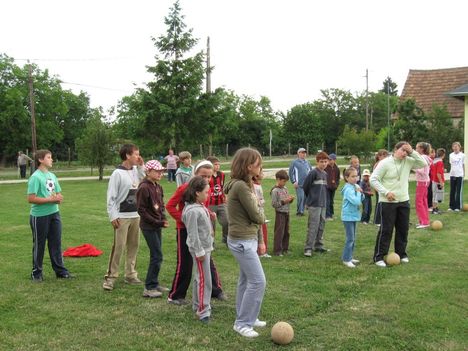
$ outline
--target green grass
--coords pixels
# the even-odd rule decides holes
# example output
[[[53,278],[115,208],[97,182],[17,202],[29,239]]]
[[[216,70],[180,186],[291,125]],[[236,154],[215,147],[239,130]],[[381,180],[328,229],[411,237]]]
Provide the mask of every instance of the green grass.
[[[441,232],[413,229],[416,221],[413,209],[408,251],[411,259],[410,264],[380,270],[371,263],[376,231],[376,227],[359,225],[355,256],[363,263],[353,271],[341,265],[340,258],[345,232],[339,220],[325,223],[325,244],[332,252],[307,258],[302,256],[307,217],[291,216],[291,256],[261,260],[268,282],[260,317],[269,323],[256,340],[247,340],[237,335],[232,329],[235,313],[235,293],[238,271],[236,261],[216,236],[217,248],[213,255],[229,300],[225,302],[213,301],[212,322],[206,326],[195,320],[191,308],[168,305],[165,298],[148,300],[141,297],[142,287],[128,286],[120,278],[113,292],[106,292],[101,288],[112,240],[112,231],[107,218],[105,201],[107,182],[89,181],[69,181],[62,184],[65,200],[61,207],[63,226],[63,249],[89,242],[105,251],[104,255],[96,258],[65,259],[66,266],[78,277],[70,281],[56,281],[46,252],[44,267],[45,282],[34,285],[29,279],[31,260],[31,235],[29,226],[25,184],[0,185],[2,228],[0,238],[0,350],[279,350],[468,350],[467,318],[468,302],[468,285],[466,260],[468,213],[446,213],[438,217],[445,224]],[[163,232],[164,261],[160,277],[161,283],[170,286],[175,268],[175,225],[171,222],[171,227]],[[269,335],[272,324],[281,320],[289,322],[295,329],[295,338],[288,347],[280,347],[273,344]],[[148,249],[142,237],[137,265],[140,276],[145,277],[148,261]],[[167,201],[175,186],[163,181]],[[273,180],[263,183],[267,201]],[[335,206],[339,213],[341,197],[337,194]],[[274,217],[271,207],[266,207],[269,219]],[[273,224],[273,220],[269,225],[271,247]]]

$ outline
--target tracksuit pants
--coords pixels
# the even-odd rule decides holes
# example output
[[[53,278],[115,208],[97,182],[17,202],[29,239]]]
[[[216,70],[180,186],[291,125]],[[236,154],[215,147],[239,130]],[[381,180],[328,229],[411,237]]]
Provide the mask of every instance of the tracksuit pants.
[[[455,177],[451,176],[450,179],[450,197],[449,208],[453,210],[462,208],[462,195],[463,177]]]
[[[203,262],[198,261],[193,253],[192,256],[192,260],[193,264],[196,268],[194,272],[193,282],[192,305],[193,310],[194,310],[199,318],[200,319],[210,316],[211,312],[211,308],[210,301],[211,303],[212,286],[211,271],[210,269],[211,253],[209,252],[205,254],[205,258]]]

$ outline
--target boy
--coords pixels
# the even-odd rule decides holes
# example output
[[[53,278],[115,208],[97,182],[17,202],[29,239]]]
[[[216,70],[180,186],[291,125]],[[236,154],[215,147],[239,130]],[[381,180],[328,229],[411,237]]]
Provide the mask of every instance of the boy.
[[[334,198],[337,187],[338,188],[340,180],[340,172],[339,168],[336,163],[336,155],[333,153],[329,155],[329,161],[325,171],[328,175],[327,180],[327,203],[326,220],[330,221],[334,219]]]
[[[362,181],[361,180],[361,173],[360,162],[358,156],[354,155],[353,154],[350,158],[350,164],[349,166],[354,168],[357,170],[358,174],[358,182]],[[345,172],[347,168],[346,166],[343,170],[343,179],[344,177],[344,172]]]
[[[370,219],[372,210],[372,200],[373,192],[370,183],[370,178],[371,172],[367,169],[365,169],[362,174],[362,179],[359,183],[359,187],[360,186],[364,195],[362,210],[361,223],[365,224],[365,225],[369,224]]]
[[[443,160],[446,154],[445,149],[439,148],[436,153],[436,157],[433,162],[430,168],[432,187],[433,196],[432,203],[433,207],[432,214],[442,214],[438,207],[439,203],[443,202],[444,196],[444,181],[445,183],[444,174],[444,165]]]
[[[311,257],[313,248],[317,252],[323,253],[330,251],[323,246],[323,235],[325,222],[327,199],[327,174],[324,169],[327,167],[329,158],[327,152],[319,152],[316,156],[317,167],[309,172],[304,182],[303,188],[306,196],[306,203],[309,212],[308,225],[308,231],[305,245],[304,254],[307,257]]]
[[[144,162],[139,153],[139,149],[134,144],[126,144],[121,147],[119,152],[122,162],[113,172],[108,183],[107,198],[107,210],[111,224],[114,230],[114,239],[109,261],[108,269],[104,278],[103,289],[108,291],[112,291],[114,287],[114,283],[119,274],[120,259],[126,247],[125,283],[133,285],[137,285],[143,283],[138,278],[135,268],[136,264],[136,260],[139,244],[139,216],[137,211],[136,198],[136,193],[139,182],[144,176],[144,172],[143,168]]]
[[[290,235],[289,230],[289,208],[294,199],[294,197],[288,194],[288,190],[285,186],[289,179],[288,173],[284,170],[280,170],[275,174],[276,184],[271,191],[272,205],[275,210],[275,221],[274,244],[274,256],[281,256],[288,253],[289,245],[289,239]]]
[[[28,182],[28,202],[32,204],[30,214],[30,224],[33,236],[33,266],[31,276],[33,282],[43,282],[43,260],[46,240],[48,240],[48,246],[49,254],[52,266],[57,278],[68,279],[72,277],[64,265],[61,248],[61,242],[62,230],[60,214],[58,205],[62,202],[63,198],[60,185],[55,175],[49,171],[53,163],[52,155],[50,151],[46,150],[38,150],[35,155],[36,166],[37,170],[33,173]]]
[[[163,199],[163,189],[159,183],[163,176],[164,169],[159,161],[155,160],[151,160],[146,163],[145,168],[146,176],[139,185],[136,195],[137,206],[140,217],[140,228],[144,236],[150,251],[150,260],[143,293],[143,297],[154,298],[162,296],[162,292],[168,292],[169,289],[160,285],[158,278],[163,258],[161,247],[162,243],[161,230],[168,227],[168,223],[165,212],[165,207]]]
[[[210,196],[207,203],[209,210],[216,214],[217,219],[222,227],[222,242],[226,244],[227,242],[228,228],[228,224],[226,206],[226,200],[225,195],[223,189],[224,187],[225,175],[220,169],[220,162],[218,158],[214,156],[210,156],[206,159],[213,164],[213,174],[209,180],[210,190]],[[214,218],[213,223],[213,230],[216,226],[216,221]]]
[[[191,177],[193,172],[193,168],[191,164],[192,160],[192,155],[187,151],[183,151],[179,153],[179,159],[181,163],[178,169],[177,170],[175,175],[177,187],[179,187],[183,184],[188,183]]]

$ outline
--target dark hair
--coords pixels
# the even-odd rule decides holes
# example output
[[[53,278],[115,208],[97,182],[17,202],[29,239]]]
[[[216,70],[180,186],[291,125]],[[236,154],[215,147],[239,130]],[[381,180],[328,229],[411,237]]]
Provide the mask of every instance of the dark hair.
[[[397,143],[394,147],[394,151],[395,151],[401,148],[403,145],[408,144],[409,144],[409,143],[405,141],[401,141]]]
[[[190,180],[186,189],[183,196],[184,200],[185,201],[189,203],[195,203],[197,199],[197,192],[199,192],[203,191],[208,184],[207,180],[200,176],[195,176]]]
[[[121,158],[122,162],[123,161],[127,160],[127,155],[132,155],[134,151],[139,150],[137,146],[133,144],[124,144],[120,149],[119,154]]]
[[[383,156],[387,157],[388,155],[388,151],[385,149],[379,149],[377,153],[375,155],[375,162],[378,162],[379,161],[381,156]]]
[[[347,167],[349,168],[346,168],[343,174],[343,179],[344,177],[345,182],[347,182],[347,179],[353,171],[357,173],[357,172],[356,168],[352,167]]]
[[[328,161],[329,157],[328,154],[326,152],[322,151],[316,154],[316,160],[317,162],[323,159],[327,159]]]
[[[252,181],[249,176],[248,166],[255,164],[259,160],[261,166],[262,158],[259,152],[255,149],[246,147],[238,150],[235,154],[232,160],[231,167],[231,179],[237,179],[242,180],[248,183],[252,188]]]
[[[212,163],[215,164],[213,163],[218,162],[219,164],[220,160],[215,156],[208,156],[206,159]]]
[[[36,151],[34,159],[35,163],[35,167],[36,169],[39,168],[40,164],[41,164],[40,160],[42,159],[43,160],[47,154],[52,154],[52,152],[46,149],[43,149]]]
[[[444,148],[441,148],[437,149],[437,157],[441,157],[445,155],[446,154],[446,150]]]
[[[429,155],[431,149],[431,145],[429,143],[425,142],[418,142],[416,145],[416,147],[420,147],[425,155]]]
[[[280,170],[276,172],[275,177],[278,180],[289,180],[289,177],[288,173],[284,170]]]

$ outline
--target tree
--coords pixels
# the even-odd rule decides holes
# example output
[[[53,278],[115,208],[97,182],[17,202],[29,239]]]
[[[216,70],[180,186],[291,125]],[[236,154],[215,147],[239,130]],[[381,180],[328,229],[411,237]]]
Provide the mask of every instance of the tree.
[[[398,117],[394,125],[394,131],[395,141],[406,141],[413,145],[420,141],[427,140],[428,130],[428,122],[423,110],[417,106],[414,99],[407,99],[398,105]]]
[[[362,158],[369,158],[375,150],[376,138],[375,133],[371,130],[366,131],[364,129],[359,132],[354,128],[350,128],[349,126],[345,126],[344,130],[338,141],[338,144],[343,153],[350,155],[354,154]]]
[[[393,96],[397,96],[398,94],[397,84],[396,83],[392,81],[391,77],[388,76],[384,81],[383,84],[383,88],[378,91],[381,93],[388,94]]]
[[[114,144],[111,127],[103,121],[99,112],[95,110],[94,116],[87,121],[85,129],[82,136],[77,140],[76,145],[80,161],[84,163],[88,163],[91,167],[97,167],[99,171],[99,180],[103,180],[104,169],[105,165],[110,163],[113,159],[114,155],[112,148]]]
[[[433,104],[432,108],[428,115],[427,121],[429,126],[426,139],[423,139],[431,143],[434,148],[444,148],[447,150],[451,150],[452,142],[463,140],[462,128],[453,126],[453,118],[449,113],[446,105]]]

